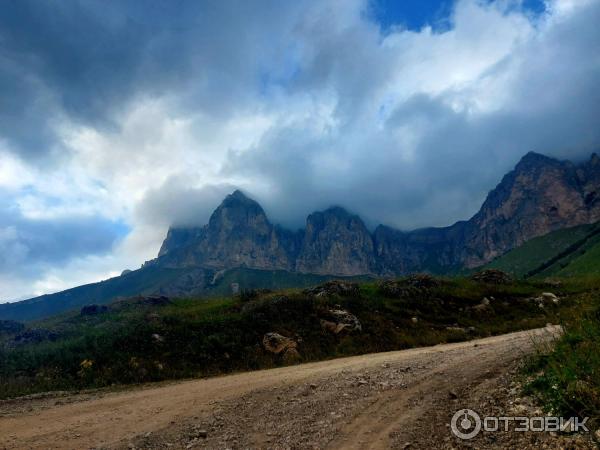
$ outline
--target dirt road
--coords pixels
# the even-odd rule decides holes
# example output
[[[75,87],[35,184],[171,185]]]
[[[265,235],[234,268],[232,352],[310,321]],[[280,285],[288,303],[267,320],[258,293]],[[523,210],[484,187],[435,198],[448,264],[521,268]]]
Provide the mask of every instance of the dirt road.
[[[511,334],[466,342],[393,352],[373,354],[248,373],[134,389],[126,391],[6,402],[0,405],[0,448],[71,449],[100,448],[387,448],[419,448],[431,439],[453,445],[446,419],[459,408],[473,406],[463,401],[480,401],[469,397],[475,389],[487,385],[493,391],[496,382],[510,370],[515,361],[531,350],[533,340],[547,339],[557,331],[553,328]]]

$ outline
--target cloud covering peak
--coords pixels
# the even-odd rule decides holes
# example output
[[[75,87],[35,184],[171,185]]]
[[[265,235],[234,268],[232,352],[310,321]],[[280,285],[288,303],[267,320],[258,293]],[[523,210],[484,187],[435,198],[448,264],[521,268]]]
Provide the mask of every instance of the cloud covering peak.
[[[169,224],[202,225],[224,196],[238,187],[258,199],[274,222],[299,227],[308,213],[338,203],[363,216],[369,224],[383,223],[405,229],[446,224],[472,216],[495,183],[529,150],[578,161],[600,147],[600,92],[600,0],[548,0],[539,8],[529,8],[520,0],[461,0],[443,3],[432,18],[410,28],[408,20],[386,20],[385,3],[364,0],[338,1],[259,2],[67,1],[51,5],[27,0],[5,4],[0,20],[0,244],[6,263],[0,266],[0,301],[47,292],[118,273],[155,256]]]

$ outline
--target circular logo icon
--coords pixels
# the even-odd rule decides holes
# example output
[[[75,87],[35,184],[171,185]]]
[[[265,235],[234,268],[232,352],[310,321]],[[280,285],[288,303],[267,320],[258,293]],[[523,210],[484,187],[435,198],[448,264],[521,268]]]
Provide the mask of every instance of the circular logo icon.
[[[464,409],[456,412],[452,418],[451,423],[451,429],[454,435],[464,440],[470,439],[476,436],[481,430],[481,420],[479,415],[474,411],[470,409]]]

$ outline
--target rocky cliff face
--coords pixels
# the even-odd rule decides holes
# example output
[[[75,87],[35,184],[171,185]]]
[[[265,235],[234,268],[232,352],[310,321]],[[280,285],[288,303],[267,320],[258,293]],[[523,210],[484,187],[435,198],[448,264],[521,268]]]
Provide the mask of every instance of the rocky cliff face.
[[[208,224],[200,228],[171,228],[155,263],[170,267],[204,267],[222,269],[242,266],[263,269],[279,269],[320,274],[351,275],[366,274],[395,275],[418,271],[445,272],[463,267],[474,267],[485,263],[532,238],[561,228],[600,221],[600,158],[594,154],[589,161],[578,166],[534,153],[528,153],[488,196],[479,212],[472,219],[443,228],[433,228],[404,232],[380,225],[371,235],[360,218],[338,207],[308,215],[305,231],[294,233],[271,224],[259,204],[237,191],[227,197],[212,215]]]
[[[263,269],[275,269],[294,270],[295,260],[299,245],[299,236],[281,228],[272,225],[268,220],[264,211],[257,202],[248,198],[241,191],[236,191],[225,199],[221,205],[213,212],[207,225],[201,228],[170,229],[160,251],[158,260],[162,265],[174,267],[192,267],[196,266],[214,268],[249,267]]]
[[[466,267],[473,267],[487,262],[532,238],[543,235],[561,228],[594,222],[599,219],[600,206],[596,201],[596,193],[600,187],[600,167],[597,156],[593,155],[590,161],[578,167],[568,161],[560,161],[534,153],[528,153],[488,196],[479,212],[471,220],[469,233],[465,236],[464,249],[456,256]]]
[[[334,207],[322,212],[316,212],[308,216],[302,246],[296,264],[296,270],[301,272],[321,274],[350,275],[375,273],[375,262],[373,240],[362,220],[357,215],[351,215],[341,207]]]

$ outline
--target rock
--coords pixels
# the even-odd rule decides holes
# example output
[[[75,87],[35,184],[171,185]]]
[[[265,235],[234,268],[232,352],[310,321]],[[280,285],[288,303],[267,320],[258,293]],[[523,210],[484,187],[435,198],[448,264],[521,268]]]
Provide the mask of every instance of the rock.
[[[270,332],[265,334],[263,338],[263,345],[266,350],[276,355],[280,355],[285,362],[293,362],[299,359],[300,355],[297,350],[298,343],[294,340],[274,332]]]
[[[448,397],[451,399],[457,399],[458,397],[457,393],[455,391],[451,390],[450,392],[449,390]]]
[[[559,298],[554,294],[550,292],[544,292],[543,294],[542,292],[541,298],[546,302],[551,302],[555,304],[558,304],[559,302]]]
[[[325,314],[325,318],[320,320],[321,326],[324,330],[337,334],[344,332],[362,331],[362,326],[357,317],[345,310],[341,309],[329,309]]]
[[[403,279],[397,280],[384,280],[379,282],[378,287],[381,293],[389,297],[395,298],[406,297],[429,291],[432,288],[440,286],[441,282],[430,275],[426,274],[413,274]]]
[[[340,207],[333,207],[323,211],[314,212],[306,218],[306,226],[297,258],[295,269],[300,272],[323,274],[333,274],[342,276],[368,274],[373,273],[376,267],[375,250],[372,236],[361,218],[348,212]]]
[[[206,430],[202,429],[198,430],[197,430],[196,434],[198,438],[206,439],[208,436],[208,432]]]
[[[418,324],[418,318],[416,317],[412,317],[411,319],[412,323],[416,324],[417,322]]]
[[[490,303],[489,299],[485,298],[484,298],[481,303],[478,304],[472,307],[472,310],[476,311],[478,313],[482,313],[488,311],[490,308]]]
[[[81,316],[85,316],[94,315],[106,312],[108,311],[108,307],[104,305],[100,305],[92,304],[91,305],[87,305],[81,308],[80,313]]]
[[[156,333],[155,333],[151,335],[153,341],[157,343],[161,343],[164,342],[164,337]]]
[[[318,297],[322,297],[334,295],[345,296],[351,296],[358,297],[360,293],[358,283],[348,282],[333,280],[312,288],[305,289],[303,292],[307,295]]]
[[[404,281],[406,285],[414,287],[418,289],[429,289],[441,286],[441,282],[429,274],[417,273],[418,274],[413,274],[406,278]]]
[[[445,330],[451,332],[461,333],[465,333],[465,328],[461,327],[451,326],[453,327],[446,327]]]
[[[490,284],[508,284],[513,281],[511,276],[504,272],[500,270],[494,269],[486,269],[476,273],[471,276],[471,279],[478,282]]]

